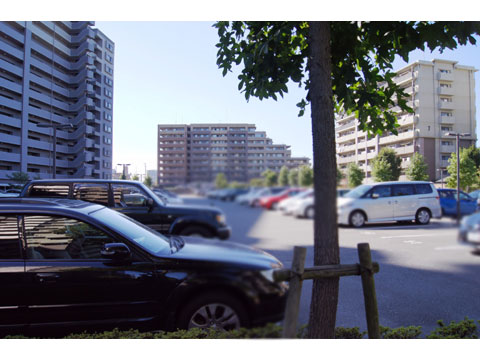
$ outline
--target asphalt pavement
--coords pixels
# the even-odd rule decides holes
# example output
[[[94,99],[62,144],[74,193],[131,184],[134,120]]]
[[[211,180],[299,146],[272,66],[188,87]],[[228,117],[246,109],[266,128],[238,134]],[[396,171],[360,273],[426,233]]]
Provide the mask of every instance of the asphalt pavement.
[[[339,229],[341,264],[358,264],[357,243],[369,242],[372,253],[372,260],[379,263],[380,271],[375,278],[380,324],[393,328],[403,326],[422,326],[423,335],[428,335],[437,325],[437,320],[452,321],[460,321],[466,317],[480,321],[480,256],[471,255],[471,249],[460,244],[456,241],[457,231],[454,219],[432,220],[427,227],[413,224],[401,225],[394,223],[378,225],[368,225],[360,229],[345,227]],[[225,212],[229,224],[232,228],[232,236],[228,241],[238,242],[260,248],[274,255],[283,262],[285,267],[290,267],[294,246],[303,246],[307,248],[306,267],[313,266],[313,221],[280,214],[279,212],[241,206],[235,203],[218,201],[201,198],[187,198],[186,202],[218,206]],[[366,324],[362,290],[360,277],[341,277],[337,321],[337,326],[352,327],[358,326],[362,330],[366,330]],[[299,324],[307,324],[311,295],[312,281],[305,281],[303,285]]]

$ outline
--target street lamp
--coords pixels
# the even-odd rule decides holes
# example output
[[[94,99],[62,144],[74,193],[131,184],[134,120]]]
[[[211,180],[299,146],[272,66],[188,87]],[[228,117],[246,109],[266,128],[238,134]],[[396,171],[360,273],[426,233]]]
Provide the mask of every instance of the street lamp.
[[[37,127],[44,128],[53,128],[53,177],[55,180],[56,176],[56,133],[57,129],[72,129],[74,128],[73,124],[56,124],[53,123],[49,124],[37,124]]]
[[[456,144],[457,176],[457,215],[456,222],[458,226],[460,219],[460,166],[459,145],[459,138],[462,137],[467,137],[472,135],[469,133],[463,133],[449,132],[445,134],[448,136],[455,136],[456,138]]]

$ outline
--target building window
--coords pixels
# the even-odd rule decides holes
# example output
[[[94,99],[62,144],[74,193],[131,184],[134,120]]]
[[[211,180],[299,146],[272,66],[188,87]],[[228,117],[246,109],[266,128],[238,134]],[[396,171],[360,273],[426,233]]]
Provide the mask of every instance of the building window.
[[[108,86],[113,86],[113,80],[106,76],[105,75],[104,80],[105,84],[110,85]]]
[[[112,103],[106,100],[104,100],[104,104],[105,108],[110,109],[112,109]]]
[[[112,115],[110,113],[104,112],[104,119],[110,121],[112,120]]]
[[[103,155],[109,157],[111,156],[111,151],[109,149],[103,148]]]
[[[106,124],[104,124],[104,131],[107,133],[111,133],[112,131],[112,130],[111,126],[109,126]]]
[[[113,94],[111,91],[106,88],[104,90],[105,97],[106,96],[110,98],[112,98]]]
[[[451,117],[454,115],[450,112],[446,112],[442,111],[441,114],[441,116],[446,117]]]
[[[113,70],[112,68],[105,64],[105,70],[108,74],[113,75]]]
[[[109,145],[112,144],[112,140],[109,138],[105,136],[103,138],[104,143]]]
[[[106,44],[105,44],[107,49],[111,52],[115,51],[114,50],[114,47],[113,46],[110,42],[106,42]]]
[[[105,54],[105,58],[109,63],[113,63],[113,57],[108,54]]]

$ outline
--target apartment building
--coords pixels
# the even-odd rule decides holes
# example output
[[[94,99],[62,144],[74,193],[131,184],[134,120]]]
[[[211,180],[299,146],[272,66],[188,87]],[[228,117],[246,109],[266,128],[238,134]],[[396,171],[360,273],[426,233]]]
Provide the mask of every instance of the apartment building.
[[[309,159],[304,157],[295,158],[291,156],[290,146],[283,144],[274,144],[264,131],[257,131],[255,124],[217,124],[165,125],[158,125],[158,185],[173,185],[194,182],[213,182],[218,173],[224,173],[229,181],[247,182],[253,178],[260,177],[262,172],[268,169],[279,171],[284,165],[290,168],[295,168],[304,164],[309,164]]]
[[[345,172],[349,163],[355,162],[365,171],[366,177],[365,182],[372,182],[371,171],[371,161],[383,147],[393,148],[402,159],[402,170],[401,180],[405,179],[405,169],[409,166],[412,155],[417,152],[423,155],[428,166],[428,172],[431,182],[440,179],[441,173],[446,174],[445,170],[452,152],[455,152],[455,137],[446,134],[450,132],[467,133],[471,135],[460,139],[460,147],[468,147],[476,143],[476,118],[474,74],[477,70],[472,67],[461,65],[454,61],[436,59],[431,61],[417,61],[397,71],[397,75],[394,80],[409,95],[408,104],[413,109],[414,113],[401,112],[399,107],[393,108],[396,112],[399,126],[397,135],[388,132],[378,136],[370,137],[358,127],[358,121],[353,114],[349,116],[338,114],[336,118],[336,138],[337,164]]]
[[[31,178],[65,178],[72,177],[109,179],[112,173],[112,155],[114,43],[89,21],[36,21],[32,22],[0,22],[0,179],[6,179],[15,172],[28,173]],[[53,146],[54,132],[56,126],[56,151]],[[56,157],[55,166],[53,161],[55,151]],[[57,174],[52,174],[54,166]]]

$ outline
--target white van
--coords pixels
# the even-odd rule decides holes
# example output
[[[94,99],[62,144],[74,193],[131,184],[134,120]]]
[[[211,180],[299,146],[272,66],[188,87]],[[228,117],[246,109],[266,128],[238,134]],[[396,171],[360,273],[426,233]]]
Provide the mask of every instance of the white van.
[[[429,223],[431,218],[441,218],[441,208],[438,193],[432,182],[418,181],[412,181],[402,182],[396,181],[362,185],[350,191],[342,198],[337,198],[337,205],[338,223],[356,227],[360,227],[367,223],[385,222],[394,221],[410,221],[414,220],[419,224],[425,225]]]

